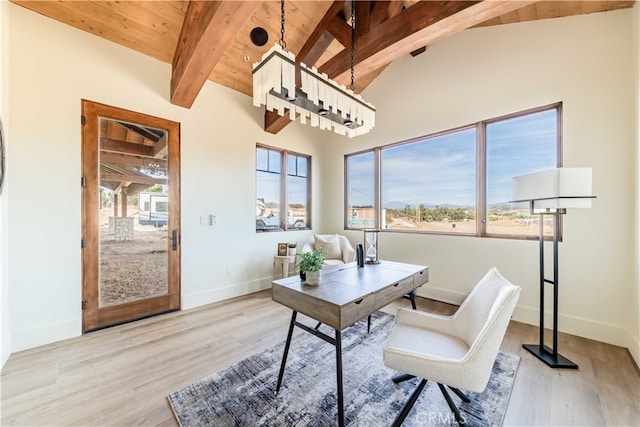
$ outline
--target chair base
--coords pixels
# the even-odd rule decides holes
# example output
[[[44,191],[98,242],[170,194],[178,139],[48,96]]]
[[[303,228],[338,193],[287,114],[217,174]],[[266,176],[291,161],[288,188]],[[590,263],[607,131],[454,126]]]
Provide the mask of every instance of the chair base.
[[[392,376],[392,381],[396,384],[415,378],[415,376],[410,374],[400,374],[393,377]]]
[[[416,310],[417,308],[415,300],[416,291],[414,290],[409,293],[404,295],[403,298],[408,299],[410,300],[412,307],[412,309]]]
[[[403,407],[401,411],[397,416],[392,425],[392,427],[400,427],[410,412],[426,384],[428,380],[422,379],[419,384]],[[466,426],[466,421],[453,401],[450,395],[443,384],[438,383],[440,390],[460,427]],[[410,374],[400,374],[393,377],[392,380],[395,384],[415,378],[415,376]],[[466,403],[470,403],[470,398],[457,388],[447,386],[463,401]]]

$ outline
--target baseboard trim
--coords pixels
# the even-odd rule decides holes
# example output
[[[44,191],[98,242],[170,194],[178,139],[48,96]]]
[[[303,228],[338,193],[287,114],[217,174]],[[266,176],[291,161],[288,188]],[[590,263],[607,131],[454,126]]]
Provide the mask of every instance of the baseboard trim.
[[[81,319],[64,321],[37,328],[18,331],[14,331],[11,336],[11,353],[30,349],[82,335]],[[182,296],[182,305],[181,309],[188,309],[252,293],[271,288],[272,277],[249,282],[242,283],[214,289],[194,294]],[[11,355],[6,355],[7,359]]]
[[[9,358],[11,353],[11,348],[7,344],[7,347],[3,346],[3,347],[0,352],[1,353],[0,366],[0,372],[4,366]],[[7,348],[5,348],[9,347],[8,351]]]
[[[13,332],[11,338],[12,352],[16,352],[29,349],[59,341],[80,336],[82,330],[81,319],[75,320],[68,320],[52,324],[37,328]]]
[[[629,331],[621,327],[576,316],[559,313],[559,331],[602,342],[627,348],[636,364],[640,366],[640,343]],[[468,295],[462,293],[431,287],[426,287],[417,291],[417,296],[459,306]],[[539,322],[539,307],[518,305],[515,309],[512,319],[521,322],[537,326]],[[553,315],[552,311],[545,311],[545,325],[548,329],[552,324]]]
[[[631,345],[629,331],[621,327],[614,325],[595,321],[581,317],[559,313],[558,318],[559,332],[567,333],[573,335],[627,348]],[[515,310],[513,316],[513,320],[533,325],[539,325],[539,308],[537,307],[518,305]],[[551,328],[553,323],[553,311],[545,311],[545,328]]]
[[[272,277],[269,277],[248,282],[238,283],[193,294],[183,295],[181,301],[181,309],[184,310],[190,309],[232,298],[249,294],[271,288]]]
[[[626,346],[629,352],[631,358],[635,365],[636,370],[640,376],[640,342],[637,337],[635,337],[628,331],[628,341],[629,345]]]
[[[415,295],[437,301],[459,306],[463,302],[467,295],[462,293],[448,290],[431,287],[426,287],[422,288],[419,288]]]

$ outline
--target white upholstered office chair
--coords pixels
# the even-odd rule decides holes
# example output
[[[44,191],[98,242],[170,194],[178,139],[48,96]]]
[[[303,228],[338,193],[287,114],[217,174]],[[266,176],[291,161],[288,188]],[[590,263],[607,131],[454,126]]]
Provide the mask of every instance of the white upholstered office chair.
[[[347,238],[344,235],[335,234],[331,235],[313,235],[302,245],[301,253],[313,251],[316,247],[322,247],[326,266],[338,265],[355,261],[355,250]]]
[[[406,309],[399,309],[394,327],[384,349],[384,363],[389,367],[407,373],[393,378],[396,383],[415,377],[421,378],[421,381],[395,420],[393,426],[400,426],[408,414],[426,384],[427,380],[432,380],[438,383],[440,389],[460,426],[464,425],[464,420],[444,386],[445,384],[464,401],[469,402],[468,398],[460,389],[476,392],[483,392],[489,380],[493,365],[510,319],[519,297],[520,287],[513,285],[499,273],[496,268],[492,268],[479,282],[452,316],[443,316]]]

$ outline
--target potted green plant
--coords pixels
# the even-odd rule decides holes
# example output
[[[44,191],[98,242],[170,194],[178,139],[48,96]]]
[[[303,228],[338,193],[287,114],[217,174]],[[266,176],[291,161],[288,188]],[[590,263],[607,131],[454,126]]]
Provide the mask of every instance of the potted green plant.
[[[317,248],[312,251],[299,254],[300,260],[297,265],[300,270],[300,277],[310,285],[315,285],[319,284],[320,271],[324,264],[325,260],[322,254],[322,248]]]
[[[287,243],[288,249],[288,256],[295,256],[296,254],[297,242],[289,242]]]

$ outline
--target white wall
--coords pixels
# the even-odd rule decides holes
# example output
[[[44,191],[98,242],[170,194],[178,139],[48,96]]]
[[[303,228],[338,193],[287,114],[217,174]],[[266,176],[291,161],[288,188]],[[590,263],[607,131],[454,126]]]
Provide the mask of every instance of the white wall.
[[[81,331],[81,191],[80,187],[81,155],[80,107],[82,98],[181,122],[182,248],[182,307],[187,308],[269,287],[273,270],[272,257],[279,241],[304,240],[311,232],[255,234],[255,142],[296,150],[315,157],[320,147],[312,143],[301,125],[291,125],[275,136],[262,131],[263,111],[250,105],[252,99],[209,81],[189,110],[168,103],[171,66],[11,4],[7,11],[11,20],[9,49],[10,61],[9,137],[12,141],[11,166],[8,171],[12,187],[9,195],[8,239],[12,243],[8,255],[11,298],[10,316],[13,352],[78,335]],[[199,215],[215,214],[219,224],[215,227],[200,226]],[[314,192],[319,193],[321,173],[314,175]]]
[[[3,242],[12,242],[4,265],[12,265],[1,297],[11,292],[9,320],[13,352],[80,334],[81,316],[80,228],[81,223],[79,99],[83,98],[182,122],[182,285],[183,309],[268,287],[272,273],[272,256],[278,241],[304,240],[311,232],[257,234],[253,231],[255,194],[254,151],[256,141],[313,155],[314,223],[321,232],[342,230],[343,154],[367,147],[397,141],[552,102],[564,101],[564,165],[594,167],[594,191],[598,196],[592,209],[570,211],[565,222],[565,240],[560,246],[561,330],[627,347],[638,342],[637,327],[630,325],[638,316],[638,305],[628,301],[638,294],[637,250],[632,237],[637,191],[629,187],[627,177],[635,175],[640,163],[634,144],[637,140],[637,95],[630,88],[637,87],[637,49],[634,53],[632,29],[637,29],[637,9],[545,21],[471,30],[435,45],[417,58],[406,57],[389,67],[364,94],[378,108],[377,127],[370,135],[348,140],[294,123],[275,136],[262,132],[262,110],[252,107],[250,98],[208,82],[190,111],[168,103],[170,66],[3,1],[3,25],[9,14],[8,51],[2,50],[3,65],[10,56],[8,72],[11,95],[2,111],[11,144],[10,191],[3,191]],[[461,298],[491,265],[524,288],[515,318],[534,324],[537,320],[537,242],[384,233],[381,238],[382,257],[428,264],[432,270],[429,288],[451,298]],[[199,215],[217,214],[218,227],[199,226]],[[362,241],[362,233],[346,232],[353,242]],[[50,214],[39,214],[44,205]],[[3,90],[8,82],[3,72]]]
[[[325,188],[343,188],[343,155],[369,147],[395,142],[559,101],[564,104],[564,165],[568,167],[593,167],[595,201],[591,210],[571,210],[565,218],[564,241],[560,245],[560,329],[578,335],[629,347],[635,331],[629,314],[637,261],[634,257],[633,229],[636,193],[628,181],[636,172],[636,139],[637,117],[634,113],[636,98],[633,92],[638,76],[632,71],[639,52],[632,50],[632,10],[605,13],[469,30],[431,46],[426,52],[414,58],[407,56],[391,65],[362,95],[377,108],[376,126],[373,132],[352,141],[332,139],[332,154],[323,165],[327,178]],[[513,282],[524,288],[514,318],[529,323],[538,324],[538,242],[468,237],[383,233],[380,238],[381,257],[427,264],[430,268],[430,284],[420,292],[459,301],[491,266],[496,266]],[[343,205],[344,191],[324,191],[324,226],[329,230],[342,230],[342,211],[333,207]],[[362,233],[348,232],[352,240],[362,241]]]
[[[9,323],[9,314],[8,251],[7,232],[8,228],[7,209],[8,180],[5,175],[4,184],[4,189],[0,194],[0,369],[4,365],[12,350]],[[8,91],[9,87],[8,76],[8,63],[7,59],[8,51],[8,37],[9,33],[8,6],[8,2],[0,1],[0,115],[5,133],[5,138],[8,124],[7,120],[9,111],[8,106]],[[7,167],[8,162],[6,158],[8,141],[5,140],[5,167]]]

